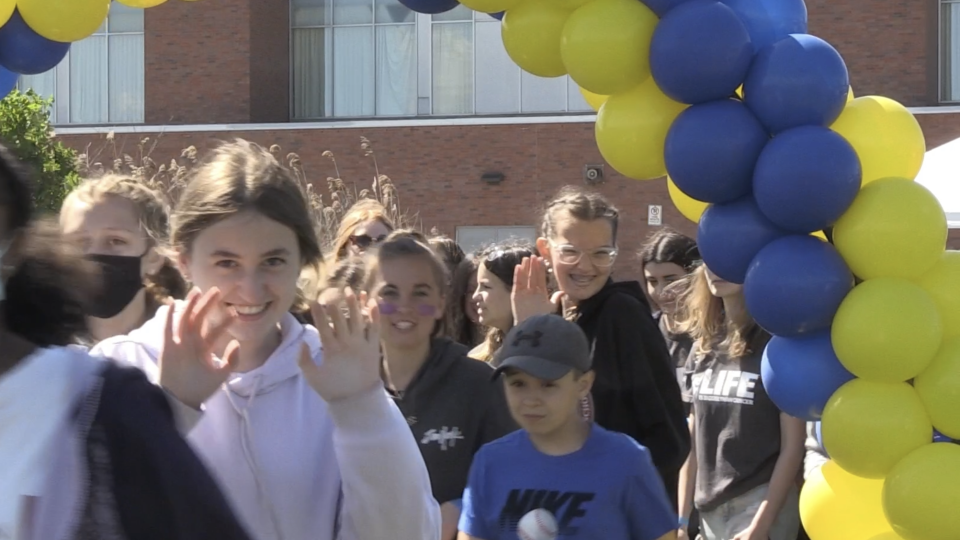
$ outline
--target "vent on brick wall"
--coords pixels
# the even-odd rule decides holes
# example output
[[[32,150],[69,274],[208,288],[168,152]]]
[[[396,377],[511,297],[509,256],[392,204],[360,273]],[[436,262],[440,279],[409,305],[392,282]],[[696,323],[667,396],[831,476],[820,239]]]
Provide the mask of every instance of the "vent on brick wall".
[[[501,183],[504,179],[504,174],[500,172],[488,172],[482,174],[481,179],[483,182],[489,185],[496,185]]]

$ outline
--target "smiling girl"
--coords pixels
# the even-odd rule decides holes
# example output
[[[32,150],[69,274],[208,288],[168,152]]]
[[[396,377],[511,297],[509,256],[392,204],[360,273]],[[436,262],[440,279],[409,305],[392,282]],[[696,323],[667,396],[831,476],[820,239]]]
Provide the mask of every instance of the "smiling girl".
[[[510,294],[514,283],[515,270],[524,259],[535,255],[535,247],[513,241],[493,245],[478,253],[477,285],[473,298],[478,307],[478,315],[480,323],[488,328],[486,339],[471,351],[470,356],[486,362],[491,362],[502,344],[503,337],[515,326]]]
[[[64,235],[84,250],[87,259],[97,264],[108,287],[104,287],[86,306],[91,336],[94,342],[130,332],[154,316],[159,307],[173,299],[182,299],[186,294],[186,285],[177,268],[159,249],[168,239],[168,208],[160,194],[133,178],[112,174],[99,178],[87,180],[67,196],[61,208],[60,225]]]
[[[302,269],[320,264],[321,254],[304,195],[297,181],[265,149],[243,140],[220,146],[194,174],[183,191],[172,217],[171,240],[185,277],[198,288],[188,302],[162,307],[151,321],[129,335],[104,341],[93,351],[137,365],[186,407],[194,409],[194,424],[187,437],[213,473],[255,540],[363,540],[375,538],[438,538],[439,515],[424,464],[402,416],[383,391],[379,375],[379,356],[376,333],[364,328],[354,295],[347,291],[350,319],[346,323],[337,308],[312,307],[319,329],[298,323],[289,310],[299,301],[297,283]],[[170,351],[180,351],[179,360],[158,361]],[[194,335],[206,336],[213,348],[201,347]],[[326,336],[334,349],[321,351],[321,337]]]
[[[514,430],[515,426],[509,414],[501,386],[492,381],[492,367],[468,358],[466,347],[440,336],[445,304],[448,300],[446,266],[418,232],[394,231],[373,253],[369,263],[368,292],[378,303],[382,319],[383,376],[386,386],[407,420],[423,455],[432,483],[434,497],[440,502],[443,516],[443,540],[455,538],[459,514],[459,502],[466,484],[473,456],[483,444],[499,438]]]
[[[612,281],[612,267],[617,257],[618,210],[600,195],[568,186],[549,202],[543,217],[542,234],[536,243],[540,256],[527,260],[517,268],[513,294],[514,312],[517,324],[534,314],[551,312],[556,309],[547,292],[545,264],[551,269],[558,285],[565,313],[575,320],[591,342],[596,379],[592,391],[594,421],[604,428],[627,434],[648,449],[674,502],[679,472],[689,451],[689,434],[674,366],[639,283],[635,281],[617,282]]]

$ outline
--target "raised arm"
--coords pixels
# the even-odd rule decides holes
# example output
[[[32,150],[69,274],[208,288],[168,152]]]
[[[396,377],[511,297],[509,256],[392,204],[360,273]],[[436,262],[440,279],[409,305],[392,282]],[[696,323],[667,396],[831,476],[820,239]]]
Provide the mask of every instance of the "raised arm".
[[[375,303],[369,307],[369,316],[361,312],[359,301],[348,288],[346,302],[349,316],[345,319],[338,306],[324,307],[314,304],[312,312],[322,342],[323,360],[318,365],[305,343],[301,350],[300,367],[308,383],[327,403],[335,427],[333,436],[342,482],[342,504],[337,535],[338,540],[364,540],[393,538],[440,540],[441,524],[439,505],[433,498],[427,470],[415,440],[400,411],[387,397],[380,378],[379,314]]]

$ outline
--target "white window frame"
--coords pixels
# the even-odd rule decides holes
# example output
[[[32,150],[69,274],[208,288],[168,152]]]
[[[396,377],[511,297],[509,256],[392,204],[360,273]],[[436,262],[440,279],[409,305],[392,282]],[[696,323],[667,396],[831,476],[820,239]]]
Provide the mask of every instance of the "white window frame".
[[[477,92],[476,87],[476,59],[478,53],[476,43],[476,23],[494,19],[490,15],[474,12],[471,20],[434,21],[432,15],[415,13],[417,52],[417,110],[416,117],[468,117],[537,116],[579,116],[596,114],[591,110],[570,110],[570,84],[566,83],[564,94],[566,106],[564,111],[523,112],[523,76],[518,81],[519,113],[507,113],[483,114],[471,113],[433,115],[433,58],[432,33],[434,24],[472,24],[473,28],[472,46],[473,50],[474,89],[472,93],[473,103],[472,110],[476,111]],[[315,25],[294,26],[294,15],[293,0],[289,0],[290,4],[289,16],[290,34],[289,47],[290,55],[289,114],[292,121],[315,121],[353,119],[359,118],[368,119],[411,118],[411,116],[381,116],[345,117],[332,116],[322,117],[299,117],[295,115],[294,76],[295,65],[293,51],[294,43],[293,30],[299,28],[321,28]],[[338,27],[363,26],[378,26],[392,23],[374,23],[368,24],[331,24],[321,26],[330,29]],[[328,82],[333,76],[332,70],[325,66]],[[332,3],[338,0],[326,0]],[[372,3],[376,0],[368,0]]]
[[[532,226],[479,226],[465,225],[456,227],[456,240],[467,253],[474,251],[483,247],[488,244],[501,242],[511,239],[515,239],[522,240],[527,239],[534,243],[538,236],[537,228]],[[463,243],[466,239],[464,233],[489,233],[489,240],[476,246],[464,246]]]
[[[960,0],[938,0],[937,11],[937,31],[938,35],[937,58],[937,95],[939,103],[953,104],[960,103],[960,98],[956,99],[950,99],[945,93],[945,81],[951,75],[947,61],[947,57],[942,53],[951,37],[949,33],[944,32],[944,8],[950,4],[956,4],[960,7]],[[960,49],[952,53],[960,58]],[[960,32],[960,28],[950,29],[955,32]]]
[[[70,106],[71,96],[70,79],[71,51],[68,51],[63,60],[54,69],[54,102],[51,111],[51,123],[56,126],[64,125],[90,125],[90,122],[80,122],[74,123],[70,121]],[[109,41],[111,36],[137,35],[145,36],[145,30],[110,32],[109,27],[109,16],[91,37],[101,37],[106,38],[105,54],[107,67],[104,87],[106,91],[102,92],[101,99],[108,116],[106,121],[94,123],[96,125],[134,125],[143,124],[145,120],[145,98],[141,95],[141,117],[138,121],[130,122],[114,122],[109,119],[109,106],[111,96],[109,71],[110,47]],[[18,89],[25,90],[22,86],[22,77],[17,84]],[[146,64],[143,75],[145,77]]]

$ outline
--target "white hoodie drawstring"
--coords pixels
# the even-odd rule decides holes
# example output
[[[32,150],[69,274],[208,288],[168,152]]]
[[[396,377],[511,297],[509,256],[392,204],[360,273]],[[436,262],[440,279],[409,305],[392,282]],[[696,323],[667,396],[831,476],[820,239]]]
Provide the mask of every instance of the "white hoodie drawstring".
[[[225,383],[222,388],[225,393],[230,404],[241,419],[240,437],[241,441],[241,449],[254,478],[261,504],[268,514],[276,536],[277,540],[283,540],[275,509],[267,494],[261,478],[260,470],[249,443],[254,437],[252,424],[250,420],[248,411],[252,406],[262,379],[261,375],[256,375],[245,407],[240,407],[234,400],[234,396]]]

